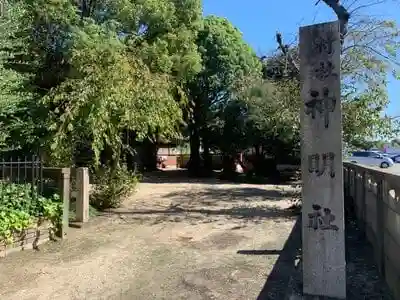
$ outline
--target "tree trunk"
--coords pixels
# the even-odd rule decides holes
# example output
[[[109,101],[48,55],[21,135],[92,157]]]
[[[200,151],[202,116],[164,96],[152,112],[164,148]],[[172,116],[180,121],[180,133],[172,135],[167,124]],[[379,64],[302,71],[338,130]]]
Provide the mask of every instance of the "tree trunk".
[[[254,145],[255,151],[255,156],[258,157],[260,156],[260,146],[258,145]]]
[[[203,151],[204,167],[204,171],[208,174],[212,173],[213,168],[212,163],[212,157],[210,153],[210,149],[207,130],[204,130],[203,133],[202,137],[203,143]]]
[[[136,172],[139,170],[140,166],[140,156],[138,152],[138,144],[136,141],[136,136],[135,132],[128,130],[127,130],[125,134],[125,144],[129,146],[130,147],[130,151],[126,150],[124,154],[126,158],[126,162],[128,170]]]
[[[233,156],[230,154],[224,153],[223,156],[223,160],[222,165],[223,163],[223,168],[222,175],[223,179],[230,179],[230,180],[234,179],[237,175],[235,171],[236,171],[235,161]]]
[[[197,130],[193,130],[191,133],[190,138],[190,158],[188,164],[188,169],[191,174],[195,175],[199,173],[201,167],[200,150],[200,138],[199,134]]]
[[[113,162],[112,155],[113,153],[111,148],[109,146],[105,145],[104,149],[101,151],[100,156],[100,161],[101,165],[108,167],[111,167],[112,165],[112,160]]]
[[[156,144],[149,140],[145,140],[140,148],[141,148],[140,154],[142,167],[145,171],[153,171],[157,170],[157,155],[158,149],[157,144]]]
[[[262,154],[260,150],[261,146],[259,145],[255,145],[255,154],[253,158],[254,173],[258,176],[262,175],[263,170],[262,165],[263,159]]]
[[[196,103],[194,103],[193,112],[193,118],[192,122],[189,127],[190,131],[190,158],[188,164],[188,169],[190,174],[196,176],[200,174],[201,168],[200,145],[200,130],[201,110],[200,106]]]

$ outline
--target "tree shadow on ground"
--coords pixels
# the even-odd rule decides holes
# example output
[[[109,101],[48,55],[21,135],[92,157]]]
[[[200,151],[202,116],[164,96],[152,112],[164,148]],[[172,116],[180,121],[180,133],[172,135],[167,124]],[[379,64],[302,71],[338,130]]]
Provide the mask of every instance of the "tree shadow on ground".
[[[248,207],[237,207],[225,209],[206,209],[202,208],[186,209],[179,206],[173,206],[162,210],[152,209],[136,210],[132,209],[116,210],[111,210],[107,212],[102,212],[101,215],[106,216],[115,215],[127,222],[131,221],[142,221],[141,223],[148,221],[150,221],[151,225],[154,225],[166,222],[179,222],[190,221],[194,225],[197,223],[204,223],[217,222],[223,220],[230,220],[251,221],[257,223],[261,223],[263,219],[269,219],[273,218],[278,219],[286,218],[291,219],[297,214],[292,211],[273,207],[264,206]]]
[[[346,271],[347,299],[359,300],[368,299],[379,299],[392,300],[393,296],[388,287],[384,279],[380,274],[376,263],[370,258],[375,256],[373,249],[365,237],[365,232],[358,226],[355,215],[349,214],[346,217],[345,243],[346,247]],[[301,217],[300,215],[282,250],[271,249],[265,250],[240,250],[236,253],[246,255],[280,255],[257,299],[258,300],[287,299],[289,294],[299,300],[302,296],[302,271],[301,254],[302,250],[301,223]],[[326,297],[322,299],[333,299]]]
[[[259,300],[285,299],[285,296],[289,282],[294,271],[296,263],[300,258],[301,254],[301,217],[298,218],[282,250],[273,249],[265,250],[240,250],[236,253],[246,255],[280,255],[276,262],[263,287],[257,298]]]
[[[236,187],[234,188],[210,188],[191,190],[187,190],[172,192],[164,195],[163,198],[168,198],[173,201],[185,204],[205,205],[209,206],[232,202],[241,202],[248,203],[246,202],[279,201],[286,199],[291,199],[298,194],[295,189],[275,187],[274,189],[266,189],[254,187]]]
[[[230,187],[226,186],[218,187],[205,187],[204,189],[197,187],[190,189],[184,189],[160,195],[155,194],[154,198],[142,199],[129,203],[124,207],[108,210],[101,215],[115,215],[126,221],[147,222],[154,224],[158,224],[164,222],[180,222],[185,221],[193,224],[214,222],[228,219],[240,222],[247,221],[259,223],[266,218],[292,218],[298,212],[285,208],[289,205],[278,201],[285,200],[289,200],[294,193],[293,189],[284,190],[278,187],[273,188],[241,187]]]
[[[218,180],[219,172],[214,172],[208,177],[192,177],[187,169],[160,169],[156,171],[148,172],[144,173],[140,182],[145,183],[160,184],[183,183],[197,183],[218,184],[227,184],[227,182],[222,181]]]
[[[151,172],[144,173],[140,182],[145,183],[163,184],[170,183],[206,183],[214,185],[235,184],[267,184],[284,185],[293,184],[295,180],[294,180],[292,174],[282,173],[282,176],[273,178],[261,177],[249,177],[245,175],[239,175],[234,178],[230,179],[223,179],[221,171],[213,171],[209,176],[205,177],[192,177],[187,169],[159,169],[159,170]]]
[[[280,255],[282,252],[282,250],[239,250],[238,249],[237,254],[250,255]]]

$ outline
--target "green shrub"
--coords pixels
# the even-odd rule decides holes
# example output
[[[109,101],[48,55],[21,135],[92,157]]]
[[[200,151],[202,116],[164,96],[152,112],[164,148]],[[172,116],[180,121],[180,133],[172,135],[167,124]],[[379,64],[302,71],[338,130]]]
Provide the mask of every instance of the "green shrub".
[[[94,176],[94,190],[89,198],[92,206],[100,210],[119,207],[124,198],[132,192],[138,182],[138,175],[128,170],[126,164],[113,170],[109,168],[105,168],[97,172]]]
[[[37,202],[36,190],[34,188],[32,191],[30,184],[15,184],[4,182],[0,182],[0,206],[2,210],[16,210],[23,211],[30,215],[34,215],[38,208],[37,207],[38,203]]]
[[[69,220],[71,221],[75,221],[76,219],[76,199],[74,202],[73,198],[70,203],[69,212]],[[89,218],[95,217],[99,215],[99,213],[97,209],[91,205],[89,205]]]
[[[17,232],[21,232],[33,224],[34,220],[29,214],[23,211],[15,210],[4,210],[2,209],[0,213],[0,241],[4,241],[7,245],[8,244],[13,242],[13,235]]]
[[[50,221],[51,225],[51,234],[55,235],[60,236],[61,228],[62,228],[63,206],[60,196],[58,194],[54,194],[52,198],[48,198],[42,197],[39,198],[39,209],[42,219]]]
[[[51,224],[51,228],[55,234],[60,228],[62,217],[62,205],[60,201],[60,197],[56,194],[50,198],[46,198],[38,195],[36,188],[32,189],[30,184],[16,184],[4,182],[0,182],[0,241],[4,241],[11,244],[14,233],[19,233],[35,224],[35,223],[39,224],[44,220],[49,220]]]

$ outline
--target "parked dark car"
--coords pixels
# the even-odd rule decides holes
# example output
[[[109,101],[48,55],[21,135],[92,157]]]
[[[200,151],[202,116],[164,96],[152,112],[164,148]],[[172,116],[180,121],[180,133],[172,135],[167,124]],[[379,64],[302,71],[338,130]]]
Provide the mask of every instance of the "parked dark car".
[[[392,162],[399,163],[400,163],[400,154],[396,154],[398,155],[391,155],[390,158],[394,161]]]

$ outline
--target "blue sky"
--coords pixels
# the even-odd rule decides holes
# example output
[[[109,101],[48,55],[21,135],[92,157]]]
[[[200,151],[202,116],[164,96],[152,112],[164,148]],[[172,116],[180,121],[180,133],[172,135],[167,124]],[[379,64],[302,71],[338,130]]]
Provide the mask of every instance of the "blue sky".
[[[276,49],[277,45],[275,39],[276,31],[282,32],[285,43],[294,42],[299,26],[311,24],[315,22],[323,22],[336,20],[336,16],[333,13],[322,1],[319,5],[315,6],[316,0],[249,0],[245,1],[241,0],[203,0],[203,7],[205,16],[211,14],[227,18],[237,27],[241,30],[245,39],[254,49],[258,55],[267,54]],[[389,1],[383,6],[370,8],[364,13],[370,13],[382,15],[387,19],[394,19],[400,26],[400,6],[399,2]],[[387,110],[388,114],[394,116],[400,115],[400,105],[397,99],[400,95],[400,81],[390,78],[388,89],[390,104]],[[374,0],[359,0],[359,4],[370,3]]]

